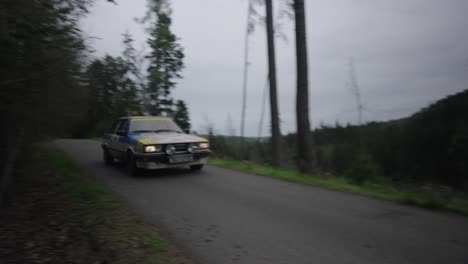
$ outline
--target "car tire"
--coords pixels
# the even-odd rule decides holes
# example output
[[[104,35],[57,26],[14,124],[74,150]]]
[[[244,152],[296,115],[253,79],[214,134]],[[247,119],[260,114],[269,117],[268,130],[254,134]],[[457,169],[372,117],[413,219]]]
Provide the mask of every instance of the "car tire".
[[[128,151],[126,157],[126,169],[129,175],[133,176],[137,176],[140,174],[140,170],[136,165],[136,161],[134,156],[132,152],[130,151]]]
[[[192,171],[198,171],[202,169],[204,165],[191,165],[190,168]]]
[[[114,157],[110,154],[107,148],[104,148],[103,151],[103,159],[106,165],[113,165],[114,161]]]

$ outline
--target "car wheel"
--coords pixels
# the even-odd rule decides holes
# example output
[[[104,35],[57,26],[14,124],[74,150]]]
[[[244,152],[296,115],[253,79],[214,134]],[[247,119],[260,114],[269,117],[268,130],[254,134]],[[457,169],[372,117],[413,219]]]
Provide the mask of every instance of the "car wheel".
[[[201,170],[202,169],[204,165],[191,165],[190,168],[191,170],[196,171]]]
[[[126,161],[126,168],[128,173],[132,176],[138,176],[140,172],[140,170],[136,165],[136,161],[134,156],[132,152],[129,151],[127,154]]]
[[[103,150],[103,159],[106,165],[112,165],[114,162],[114,158],[105,147]]]

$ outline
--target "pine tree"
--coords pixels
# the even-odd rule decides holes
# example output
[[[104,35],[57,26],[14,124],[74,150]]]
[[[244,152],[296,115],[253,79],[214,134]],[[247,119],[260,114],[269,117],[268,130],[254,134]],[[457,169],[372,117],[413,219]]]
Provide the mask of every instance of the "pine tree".
[[[101,122],[111,119],[133,114],[140,111],[139,101],[137,94],[137,86],[130,76],[130,67],[124,59],[120,57],[105,56],[103,59],[95,59],[88,67],[85,74],[85,84],[89,92],[89,109],[88,116],[91,127]]]
[[[191,126],[189,116],[188,109],[184,101],[180,100],[177,100],[175,106],[172,116],[175,122],[181,127],[184,132],[189,133],[190,131]]]
[[[122,54],[122,57],[126,67],[127,72],[126,73],[128,79],[125,85],[126,87],[124,95],[128,100],[128,110],[131,115],[137,114],[141,114],[143,110],[140,103],[144,103],[146,82],[141,69],[143,64],[143,60],[136,50],[133,45],[134,40],[130,34],[127,32],[123,34],[124,39],[123,40],[124,50]]]
[[[154,16],[156,20],[150,27],[150,37],[147,42],[151,49],[150,54],[146,57],[149,59],[148,78],[148,85],[146,92],[149,100],[148,111],[153,115],[171,115],[173,107],[173,101],[171,93],[176,84],[175,79],[180,78],[180,72],[183,68],[183,48],[179,45],[177,37],[170,31],[171,21],[171,10],[168,3],[163,0],[152,0],[150,3],[150,14]]]

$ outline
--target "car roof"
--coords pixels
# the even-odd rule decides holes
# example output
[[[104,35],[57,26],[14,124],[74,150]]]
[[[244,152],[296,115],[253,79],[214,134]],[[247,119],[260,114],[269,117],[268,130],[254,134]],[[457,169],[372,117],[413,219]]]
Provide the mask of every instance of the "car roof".
[[[122,117],[119,119],[132,119],[147,118],[158,118],[171,119],[170,117],[158,116],[128,116],[126,117]]]

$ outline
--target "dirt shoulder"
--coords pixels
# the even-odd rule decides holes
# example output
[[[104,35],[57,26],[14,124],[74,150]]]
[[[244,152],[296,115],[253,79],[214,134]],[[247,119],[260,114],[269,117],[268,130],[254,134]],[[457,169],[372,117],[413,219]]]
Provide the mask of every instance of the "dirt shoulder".
[[[67,157],[64,153],[55,149],[37,148],[21,159],[21,164],[16,169],[13,195],[10,204],[0,210],[0,263],[143,263],[194,263],[191,259],[183,254],[172,244],[162,238],[155,227],[147,224],[129,208],[102,188],[88,177],[84,177],[81,171]]]

